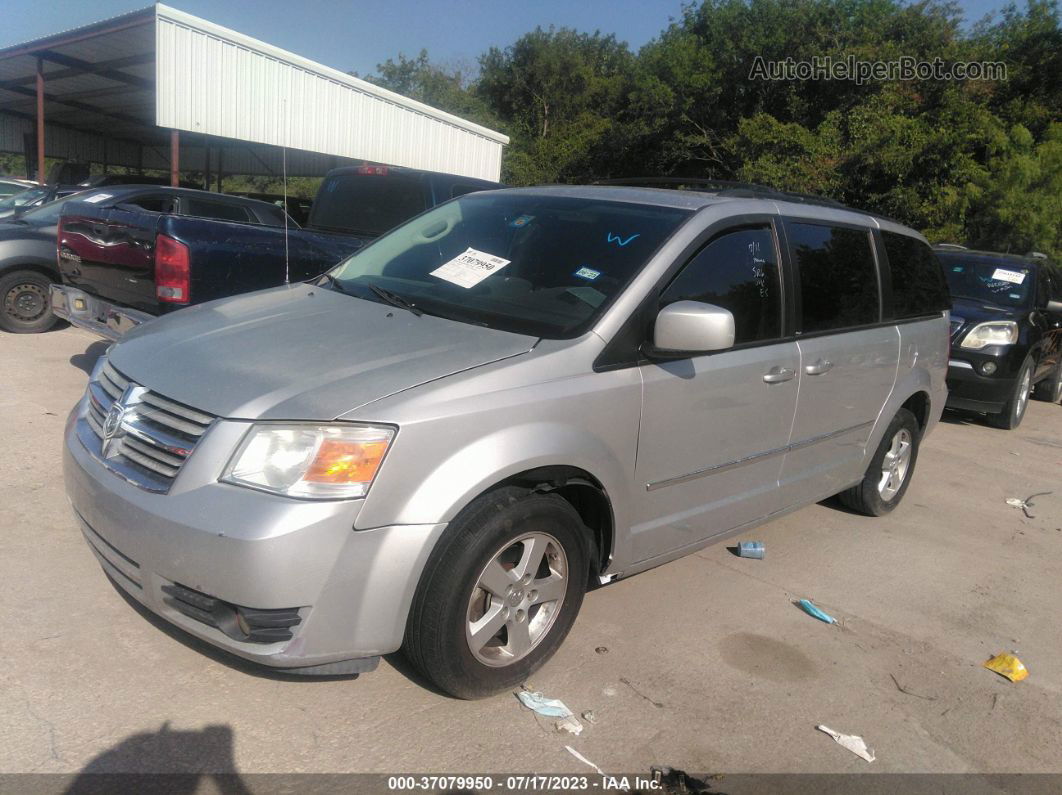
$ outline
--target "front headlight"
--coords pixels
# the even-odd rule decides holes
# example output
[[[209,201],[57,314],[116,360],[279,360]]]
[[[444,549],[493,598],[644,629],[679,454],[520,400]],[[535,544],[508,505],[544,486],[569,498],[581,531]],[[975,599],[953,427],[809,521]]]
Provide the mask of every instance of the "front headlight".
[[[260,424],[252,426],[226,469],[222,481],[293,497],[313,499],[347,499],[365,497],[396,431],[389,427],[348,424],[336,425],[302,424]]]
[[[1009,345],[1018,342],[1018,324],[1013,321],[992,321],[978,324],[967,333],[960,344],[962,348],[978,350],[991,345]]]

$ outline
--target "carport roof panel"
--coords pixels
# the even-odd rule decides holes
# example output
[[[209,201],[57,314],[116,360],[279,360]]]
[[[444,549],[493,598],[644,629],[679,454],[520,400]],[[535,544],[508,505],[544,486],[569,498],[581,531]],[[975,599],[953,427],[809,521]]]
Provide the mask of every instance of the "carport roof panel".
[[[156,77],[157,20],[162,19],[255,52],[268,58],[376,98],[395,106],[477,135],[499,144],[510,143],[507,136],[277,47],[162,4],[155,5],[77,28],[0,49],[0,112],[27,95],[17,89],[33,89],[38,57],[42,55],[46,92],[79,101],[76,96],[124,83],[141,88],[150,88]],[[145,123],[156,124],[153,115]]]

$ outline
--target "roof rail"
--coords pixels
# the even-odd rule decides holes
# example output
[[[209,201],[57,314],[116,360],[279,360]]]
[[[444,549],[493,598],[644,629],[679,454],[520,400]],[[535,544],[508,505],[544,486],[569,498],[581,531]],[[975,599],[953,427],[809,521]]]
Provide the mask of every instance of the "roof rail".
[[[933,245],[933,248],[937,249],[952,250],[968,250],[968,247],[960,244],[952,243],[938,243]]]
[[[693,177],[632,177],[597,181],[593,184],[602,185],[637,187],[655,187],[708,192],[731,198],[754,198],[769,199],[842,209],[865,214],[892,221],[890,217],[878,212],[855,208],[838,201],[817,195],[797,192],[785,191],[761,184]]]

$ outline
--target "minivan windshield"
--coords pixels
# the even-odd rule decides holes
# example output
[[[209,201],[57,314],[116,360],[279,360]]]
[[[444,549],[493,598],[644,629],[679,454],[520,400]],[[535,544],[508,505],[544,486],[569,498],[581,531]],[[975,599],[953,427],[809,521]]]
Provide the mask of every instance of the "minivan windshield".
[[[423,312],[498,329],[548,338],[570,338],[584,332],[691,212],[687,210],[592,199],[533,194],[486,192],[462,197],[439,206],[402,225],[341,263],[325,277],[334,289],[380,302],[382,290]]]
[[[973,255],[960,252],[947,252],[937,251],[938,257],[942,263],[952,296],[1009,308],[1027,308],[1031,306],[1035,288],[1035,272],[1032,266],[1019,260],[981,255]]]

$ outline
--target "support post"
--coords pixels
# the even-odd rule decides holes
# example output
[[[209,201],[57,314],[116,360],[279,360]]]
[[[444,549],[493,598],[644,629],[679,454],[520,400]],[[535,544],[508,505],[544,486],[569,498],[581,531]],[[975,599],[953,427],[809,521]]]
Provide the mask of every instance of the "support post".
[[[38,57],[37,61],[36,80],[37,122],[37,149],[38,181],[42,186],[46,180],[45,161],[45,136],[44,113],[44,86],[43,59]]]
[[[179,132],[175,129],[171,129],[171,140],[170,175],[172,187],[179,187]]]

